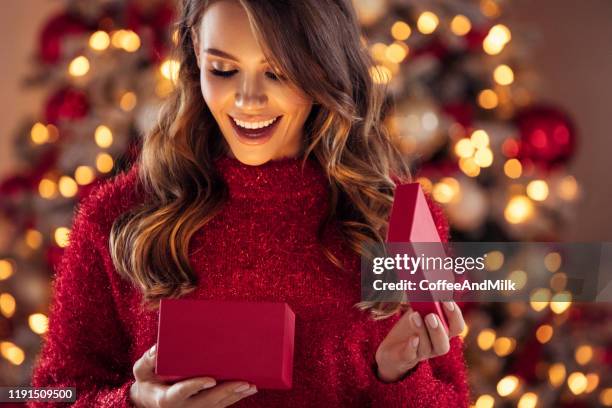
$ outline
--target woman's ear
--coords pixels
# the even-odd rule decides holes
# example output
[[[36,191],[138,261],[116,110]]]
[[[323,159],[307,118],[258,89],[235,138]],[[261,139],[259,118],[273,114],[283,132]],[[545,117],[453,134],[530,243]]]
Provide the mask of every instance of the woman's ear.
[[[198,67],[201,68],[200,61],[200,48],[199,39],[197,33],[192,26],[190,29],[190,33],[194,50],[193,50],[195,54]]]

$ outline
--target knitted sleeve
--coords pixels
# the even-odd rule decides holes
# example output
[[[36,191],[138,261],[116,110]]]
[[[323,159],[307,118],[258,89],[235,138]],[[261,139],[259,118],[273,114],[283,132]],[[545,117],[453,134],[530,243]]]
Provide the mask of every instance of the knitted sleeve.
[[[76,401],[73,407],[134,407],[129,397],[130,386],[134,381],[128,354],[130,343],[116,312],[109,275],[100,254],[107,242],[96,223],[88,220],[81,211],[76,217],[69,239],[69,244],[56,268],[53,283],[53,298],[51,303],[48,330],[32,376],[32,387],[76,387]],[[58,403],[31,402],[28,406],[34,407],[67,405]]]

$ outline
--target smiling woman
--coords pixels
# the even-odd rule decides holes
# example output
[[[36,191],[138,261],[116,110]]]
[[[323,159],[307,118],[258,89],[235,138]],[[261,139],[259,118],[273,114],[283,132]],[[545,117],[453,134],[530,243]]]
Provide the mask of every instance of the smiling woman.
[[[57,277],[47,339],[33,377],[34,386],[78,387],[77,407],[223,407],[231,405],[254,407],[288,406],[293,407],[466,407],[469,399],[461,337],[464,322],[460,308],[450,302],[445,309],[448,332],[433,313],[422,317],[403,302],[360,302],[360,256],[365,245],[384,242],[396,183],[410,180],[408,165],[391,143],[384,125],[383,90],[374,84],[369,72],[372,63],[362,43],[350,0],[261,1],[253,0],[184,0],[178,28],[180,68],[177,87],[152,131],[145,136],[140,156],[131,170],[95,190],[80,207]],[[257,390],[256,384],[202,377],[167,384],[154,373],[159,299],[176,298],[286,302],[296,314],[293,383],[292,390]],[[447,239],[448,227],[438,207],[432,207],[442,240]]]
[[[213,2],[202,17],[198,28],[192,28],[191,33],[200,73],[200,81],[203,97],[230,148],[230,154],[248,165],[258,165],[273,159],[296,156],[304,147],[303,127],[312,106],[312,98],[286,80],[284,76],[273,69],[252,30],[244,29],[254,25],[246,11],[238,2]]]

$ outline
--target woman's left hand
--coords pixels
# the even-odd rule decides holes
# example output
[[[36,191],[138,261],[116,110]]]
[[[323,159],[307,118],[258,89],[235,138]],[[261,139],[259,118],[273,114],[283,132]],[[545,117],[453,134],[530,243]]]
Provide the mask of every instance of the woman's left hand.
[[[375,358],[378,368],[378,375],[380,379],[386,382],[396,381],[421,361],[446,354],[450,349],[450,338],[460,334],[466,325],[461,311],[454,301],[441,302],[446,315],[449,329],[448,334],[440,322],[438,316],[433,313],[428,314],[423,320],[418,312],[408,309],[390,331],[378,347]]]

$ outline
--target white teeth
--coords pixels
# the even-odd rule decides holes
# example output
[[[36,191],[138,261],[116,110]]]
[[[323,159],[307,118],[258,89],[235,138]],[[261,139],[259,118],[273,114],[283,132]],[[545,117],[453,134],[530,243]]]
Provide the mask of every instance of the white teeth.
[[[237,125],[244,128],[251,129],[258,129],[266,127],[270,125],[278,119],[278,117],[276,117],[267,121],[252,122],[248,122],[242,121],[232,117],[232,118]]]

